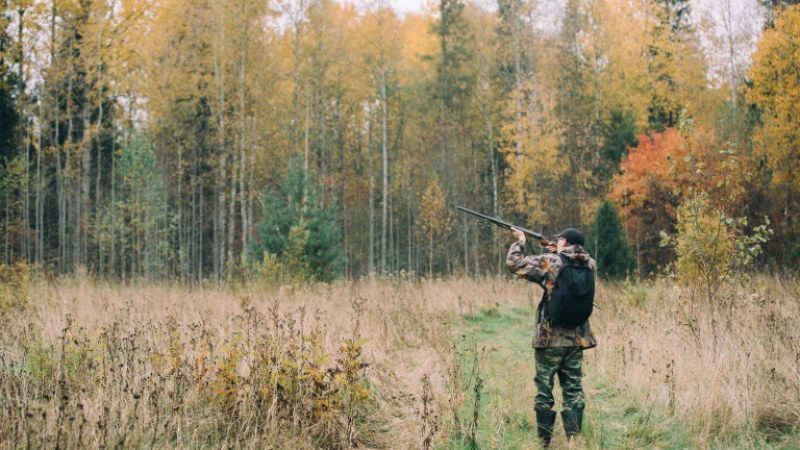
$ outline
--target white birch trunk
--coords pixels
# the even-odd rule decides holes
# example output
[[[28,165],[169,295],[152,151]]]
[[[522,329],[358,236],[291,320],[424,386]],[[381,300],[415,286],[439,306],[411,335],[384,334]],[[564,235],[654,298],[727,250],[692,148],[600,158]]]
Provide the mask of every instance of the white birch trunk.
[[[36,231],[35,262],[40,269],[43,262],[44,257],[43,246],[43,212],[42,191],[43,187],[42,174],[41,156],[43,140],[43,126],[40,124],[38,131],[38,143],[36,151],[36,165],[35,188],[35,227]],[[44,118],[43,107],[43,101],[39,98],[38,105],[40,121]],[[42,92],[46,92],[44,84]]]
[[[383,69],[380,74],[380,89],[382,109],[382,204],[381,250],[380,269],[381,274],[386,274],[387,232],[388,204],[388,169],[387,118],[388,114],[386,86],[386,73]]]
[[[241,261],[244,265],[247,261],[247,249],[248,221],[247,208],[246,171],[247,155],[246,148],[247,144],[246,133],[247,129],[246,100],[246,81],[245,77],[247,41],[248,35],[248,21],[245,19],[244,30],[241,38],[240,61],[240,127],[239,180],[240,204],[241,246]],[[247,12],[245,7],[245,17]]]
[[[214,76],[217,87],[217,98],[218,152],[219,157],[218,166],[217,193],[216,218],[214,238],[215,244],[215,262],[214,266],[216,279],[220,280],[225,268],[226,246],[226,232],[227,228],[226,217],[226,194],[225,189],[227,182],[227,161],[225,137],[225,103],[224,66],[222,59],[225,51],[224,14],[224,7],[222,12],[216,0],[212,0],[212,5],[215,17],[216,32],[215,37],[217,41],[213,46],[214,52],[213,58]]]
[[[374,220],[374,180],[373,175],[374,171],[373,167],[372,144],[372,123],[370,119],[368,123],[368,166],[369,180],[368,184],[369,192],[369,203],[368,210],[369,228],[368,241],[368,272],[371,276],[374,271]]]

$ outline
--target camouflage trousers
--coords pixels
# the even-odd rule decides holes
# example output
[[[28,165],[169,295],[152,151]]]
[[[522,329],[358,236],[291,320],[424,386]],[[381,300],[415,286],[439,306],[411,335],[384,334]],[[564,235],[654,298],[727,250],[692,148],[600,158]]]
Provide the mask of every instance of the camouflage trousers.
[[[538,392],[535,398],[535,409],[541,411],[547,411],[551,410],[555,402],[553,395],[554,378],[557,373],[563,397],[563,410],[570,410],[574,408],[583,408],[585,403],[581,381],[581,372],[583,347],[553,347],[549,348],[535,348],[536,375],[534,380]]]

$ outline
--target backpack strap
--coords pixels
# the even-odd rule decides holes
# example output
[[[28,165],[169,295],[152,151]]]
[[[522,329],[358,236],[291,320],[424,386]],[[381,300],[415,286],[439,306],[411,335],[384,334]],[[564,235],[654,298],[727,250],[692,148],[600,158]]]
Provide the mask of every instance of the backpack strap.
[[[561,259],[563,264],[562,268],[564,266],[570,265],[572,264],[571,260],[561,253],[558,253],[558,255]]]

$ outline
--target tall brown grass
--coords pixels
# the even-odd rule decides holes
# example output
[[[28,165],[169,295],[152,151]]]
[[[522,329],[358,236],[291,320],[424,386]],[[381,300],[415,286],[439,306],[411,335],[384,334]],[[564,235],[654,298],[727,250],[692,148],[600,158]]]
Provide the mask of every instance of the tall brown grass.
[[[800,302],[798,281],[773,277],[761,277],[744,285],[724,287],[715,299],[717,313],[712,316],[709,303],[692,288],[664,282],[602,287],[600,296],[603,309],[594,318],[601,343],[590,355],[591,368],[623,390],[634,390],[660,408],[666,408],[671,416],[678,418],[696,448],[707,448],[722,444],[756,448],[782,435],[794,434],[796,444],[800,430]]]
[[[25,292],[27,308],[6,313],[0,344],[0,394],[3,407],[0,419],[0,440],[4,447],[33,448],[132,447],[212,447],[261,448],[272,445],[283,448],[415,447],[426,439],[432,444],[437,431],[442,432],[437,403],[445,404],[456,375],[446,375],[450,362],[450,331],[453,313],[474,311],[494,302],[493,290],[523,298],[504,281],[481,282],[458,280],[429,283],[393,280],[286,287],[253,286],[241,289],[191,288],[174,285],[131,285],[111,284],[80,277],[32,286]]]
[[[14,288],[18,307],[3,311],[4,325],[0,334],[0,445],[5,448],[194,448],[198,447],[241,448],[432,448],[444,446],[460,435],[474,437],[475,410],[463,384],[459,358],[452,346],[462,329],[459,317],[502,305],[533,307],[540,291],[533,284],[499,278],[422,281],[401,278],[303,286],[191,287],[167,284],[116,284],[92,280],[84,276]],[[794,320],[798,315],[797,282],[764,277],[754,291],[730,288],[731,312],[715,348],[703,302],[692,300],[689,290],[667,282],[600,286],[593,324],[601,344],[586,356],[587,370],[690,424],[698,446],[707,438],[730,432],[786,434],[800,425],[800,341]]]

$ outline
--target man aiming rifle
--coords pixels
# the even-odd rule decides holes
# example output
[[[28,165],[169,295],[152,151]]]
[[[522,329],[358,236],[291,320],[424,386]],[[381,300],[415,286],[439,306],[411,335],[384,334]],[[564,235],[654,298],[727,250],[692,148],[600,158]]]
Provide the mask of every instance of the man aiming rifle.
[[[557,414],[552,409],[555,402],[552,392],[554,385],[554,377],[558,375],[563,398],[561,415],[567,437],[571,439],[581,432],[585,401],[581,383],[583,350],[594,348],[598,344],[588,321],[593,308],[596,262],[583,247],[584,235],[574,228],[568,228],[555,236],[556,242],[548,242],[541,234],[459,207],[463,211],[484,218],[501,227],[510,229],[516,240],[510,247],[506,262],[510,271],[519,277],[541,285],[544,291],[536,312],[536,329],[532,345],[535,350],[536,375],[534,380],[537,388],[535,403],[538,434],[545,448],[549,448]],[[547,251],[541,255],[526,255],[525,251],[529,236],[537,239]]]

